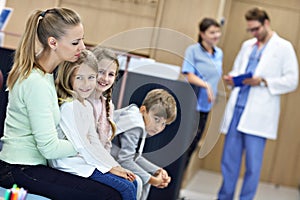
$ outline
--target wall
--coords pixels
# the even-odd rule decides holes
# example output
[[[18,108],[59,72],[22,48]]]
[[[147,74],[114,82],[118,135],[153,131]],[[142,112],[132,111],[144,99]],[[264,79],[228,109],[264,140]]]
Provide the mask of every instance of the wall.
[[[8,25],[5,31],[15,34],[12,36],[7,36],[5,42],[6,47],[16,47],[20,34],[24,31],[25,21],[19,19],[26,19],[30,12],[34,9],[46,9],[47,7],[60,6],[69,7],[76,10],[81,16],[85,27],[85,42],[92,45],[101,44],[118,49],[136,52],[154,58],[159,61],[180,65],[185,48],[192,42],[197,39],[197,28],[199,20],[205,16],[209,16],[213,17],[217,14],[218,6],[218,0],[191,0],[187,3],[179,0],[87,0],[81,0],[39,1],[24,0],[21,4],[18,0],[7,0],[7,7],[14,7],[14,12]],[[148,27],[159,27],[182,33],[188,42],[174,42],[174,38],[171,38],[164,34],[160,34],[159,30],[152,29]],[[168,51],[158,51],[163,46],[169,46],[173,44],[180,52],[175,54]],[[126,33],[131,32],[131,37],[127,37]],[[141,29],[146,30],[143,33]],[[168,54],[174,54],[169,57]]]
[[[6,7],[10,7],[13,8],[13,12],[9,21],[5,29],[6,34],[5,35],[5,39],[4,46],[10,48],[16,48],[17,45],[21,35],[23,33],[25,25],[25,20],[34,9],[45,9],[49,7],[53,7],[54,6],[56,1],[50,0],[36,1],[26,0],[19,2],[21,1],[15,0],[6,0]]]
[[[276,0],[184,0],[69,0],[45,0],[41,1],[35,0],[7,0],[7,6],[15,9],[6,30],[5,47],[15,48],[25,25],[25,20],[33,9],[44,9],[55,6],[63,6],[75,9],[82,17],[85,28],[85,43],[93,45],[101,43],[106,46],[137,53],[153,58],[159,61],[181,66],[185,48],[197,40],[198,24],[202,17],[206,16],[220,18],[224,14],[226,21],[223,31],[223,36],[219,46],[224,50],[224,74],[229,71],[242,42],[250,36],[245,32],[246,26],[243,15],[247,9],[253,6],[261,6],[267,9],[271,18],[271,25],[277,33],[291,41],[298,53],[300,49],[300,0],[288,0],[284,1]],[[300,117],[300,111],[297,107],[300,98],[299,89],[294,93],[282,97],[282,106],[281,119],[279,127],[279,136],[277,140],[267,142],[261,178],[263,181],[292,186],[298,186],[300,178],[300,139],[298,132],[300,125],[297,121]],[[220,136],[215,148],[208,156],[200,160],[195,156],[190,169],[190,174],[198,168],[202,168],[216,171],[220,171],[220,161],[224,136]],[[220,117],[223,112],[223,106],[216,104],[213,115]],[[217,132],[216,117],[211,117],[211,132]],[[227,101],[222,92],[220,105]],[[224,90],[222,84],[220,89]],[[163,29],[152,28],[158,27]]]

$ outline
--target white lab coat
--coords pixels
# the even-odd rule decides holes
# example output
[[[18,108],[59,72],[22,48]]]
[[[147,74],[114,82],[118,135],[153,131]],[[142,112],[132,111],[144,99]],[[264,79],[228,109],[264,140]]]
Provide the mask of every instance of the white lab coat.
[[[292,44],[288,41],[281,38],[274,32],[263,52],[255,72],[254,76],[258,76],[262,77],[267,81],[268,87],[258,86],[251,87],[246,105],[237,128],[239,131],[269,139],[276,139],[280,112],[280,95],[290,92],[296,89],[298,84],[298,61]],[[245,73],[250,53],[257,40],[254,38],[244,42],[235,60],[233,69],[229,74],[233,76]],[[235,106],[239,91],[239,87],[235,87],[232,91],[226,107],[222,123],[221,124],[221,132],[226,134],[229,128],[232,119]]]

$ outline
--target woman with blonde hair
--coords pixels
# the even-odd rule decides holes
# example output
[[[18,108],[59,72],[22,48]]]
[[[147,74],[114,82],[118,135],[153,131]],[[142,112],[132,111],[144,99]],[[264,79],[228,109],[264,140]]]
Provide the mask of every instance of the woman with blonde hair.
[[[56,128],[60,119],[60,114],[54,82],[53,72],[59,64],[65,61],[74,62],[79,58],[81,51],[86,48],[83,41],[84,31],[80,17],[75,11],[65,8],[52,8],[44,11],[40,10],[35,10],[28,19],[25,27],[25,31],[15,52],[14,63],[8,77],[7,84],[9,92],[9,99],[4,127],[4,135],[1,139],[3,142],[3,148],[0,154],[0,186],[9,188],[15,183],[20,187],[27,189],[31,193],[41,195],[55,200],[80,199],[121,199],[120,194],[112,188],[82,177],[59,171],[51,168],[47,166],[47,159],[64,158],[78,154],[69,141],[58,138],[58,134]],[[36,44],[38,41],[41,47],[38,52]]]

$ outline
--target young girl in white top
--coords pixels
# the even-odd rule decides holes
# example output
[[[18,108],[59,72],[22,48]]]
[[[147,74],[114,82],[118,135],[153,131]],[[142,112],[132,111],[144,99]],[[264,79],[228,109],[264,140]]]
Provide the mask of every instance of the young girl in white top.
[[[93,112],[93,108],[86,98],[90,96],[95,89],[98,69],[97,61],[94,55],[87,50],[82,52],[78,61],[74,63],[66,62],[58,71],[56,83],[56,87],[61,106],[61,120],[59,126],[59,133],[61,138],[65,138],[71,141],[78,153],[77,156],[54,160],[50,160],[49,164],[57,169],[81,176],[90,178],[91,179],[113,187],[120,192],[121,195],[124,200],[136,200],[136,186],[135,175],[131,172],[122,168],[104,148],[100,141],[95,128],[95,124]]]

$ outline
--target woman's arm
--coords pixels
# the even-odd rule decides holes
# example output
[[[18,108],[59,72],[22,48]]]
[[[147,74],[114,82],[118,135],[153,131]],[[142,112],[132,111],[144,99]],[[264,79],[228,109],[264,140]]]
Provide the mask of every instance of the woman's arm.
[[[37,77],[26,81],[24,89],[24,93],[23,100],[25,104],[28,114],[29,121],[33,136],[36,143],[37,147],[43,156],[47,159],[53,159],[66,157],[76,155],[76,152],[72,145],[69,141],[63,140],[58,139],[58,134],[56,128],[57,123],[60,115],[56,93],[54,86],[49,84],[46,80],[40,78],[42,77]]]

